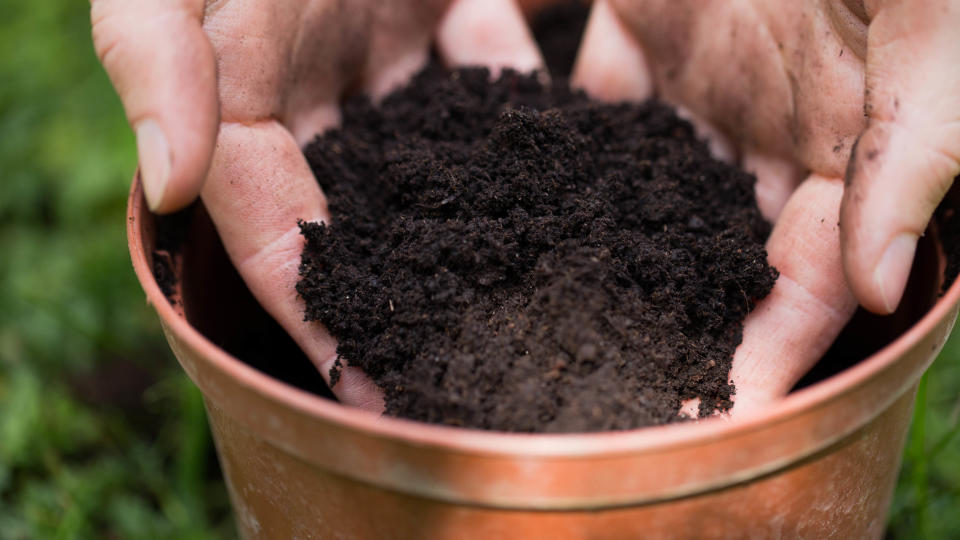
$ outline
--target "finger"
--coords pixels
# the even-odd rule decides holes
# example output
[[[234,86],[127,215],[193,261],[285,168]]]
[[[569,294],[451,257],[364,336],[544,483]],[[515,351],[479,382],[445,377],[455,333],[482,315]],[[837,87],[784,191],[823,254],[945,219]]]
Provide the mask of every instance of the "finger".
[[[439,26],[436,38],[437,49],[447,66],[485,66],[489,68],[495,79],[503,68],[511,68],[521,72],[528,72],[544,68],[544,61],[522,14],[514,0],[455,0],[449,8]]]
[[[228,122],[221,127],[217,148],[202,197],[232,262],[259,303],[289,334],[317,367],[329,384],[330,370],[336,359],[336,342],[321,324],[303,322],[304,305],[295,290],[303,242],[297,220],[316,221],[330,220],[325,199],[293,136],[274,120],[247,125]],[[383,400],[379,390],[362,372],[347,367],[333,390],[342,402],[380,412],[383,408]]]
[[[277,2],[273,0],[249,0],[242,2],[217,2],[210,5],[204,18],[204,29],[217,52],[221,121],[248,123],[274,118],[282,121],[301,145],[305,145],[326,128],[339,123],[339,104],[344,93],[361,80],[369,51],[372,31],[370,2]]]
[[[449,0],[431,0],[415,2],[372,2],[371,30],[369,38],[369,51],[364,70],[362,88],[375,99],[380,99],[391,91],[407,82],[413,74],[424,66],[428,59],[428,51],[433,30],[440,21]]]
[[[746,318],[741,345],[737,348],[729,377],[735,386],[733,416],[740,416],[763,408],[785,395],[827,350],[856,309],[856,302],[844,281],[840,254],[837,221],[843,187],[840,181],[812,175],[794,193],[787,203],[767,243],[768,261],[781,272],[773,289]]]
[[[960,171],[960,61],[960,40],[956,40],[956,28],[960,27],[960,3],[941,0],[916,7],[909,3],[881,4],[869,28],[866,75],[866,106],[868,125],[855,146],[846,174],[847,187],[841,213],[843,259],[846,276],[857,298],[865,308],[878,313],[892,313],[900,302],[914,256],[918,237],[923,234],[932,213]]]
[[[282,88],[272,94],[284,96],[278,110],[283,111],[279,116],[302,148],[325,130],[340,123],[340,103],[344,95],[361,75],[368,49],[367,44],[371,39],[370,14],[349,3],[315,3],[299,3],[303,13],[296,14],[292,22],[280,16],[278,33],[290,33],[285,28],[300,26],[311,30],[296,33],[298,37],[278,49],[289,57],[289,74],[274,76]],[[289,6],[270,1],[270,6],[288,12]],[[251,77],[241,72],[240,86],[247,84]],[[243,69],[251,65],[240,58],[237,67]]]
[[[317,104],[308,110],[303,111],[287,120],[286,125],[301,148],[305,147],[320,134],[332,127],[339,125],[341,118],[339,105],[332,103],[326,104]]]
[[[647,60],[639,43],[625,27],[606,0],[597,0],[593,6],[584,33],[583,39],[575,62],[571,79],[574,86],[582,89],[595,98],[610,102],[627,101],[643,101],[653,95],[654,87]]]
[[[680,410],[678,414],[679,416],[693,419],[699,418],[700,397],[684,400],[681,404]]]
[[[789,161],[771,156],[765,153],[749,149],[744,152],[742,163],[743,169],[753,174],[757,177],[755,192],[758,207],[765,218],[772,223],[777,222],[779,216],[794,190],[802,179],[799,167]]]
[[[171,212],[187,204],[198,196],[212,155],[218,124],[218,112],[214,52],[201,28],[204,0],[92,0],[91,13],[93,40],[96,51],[122,101],[129,121],[136,133],[141,178],[146,199],[154,212]]]
[[[712,157],[729,164],[735,163],[737,158],[737,153],[734,146],[726,136],[709,122],[689,109],[681,105],[676,107],[677,116],[690,122],[693,126],[696,134],[698,138],[706,141],[709,147]]]

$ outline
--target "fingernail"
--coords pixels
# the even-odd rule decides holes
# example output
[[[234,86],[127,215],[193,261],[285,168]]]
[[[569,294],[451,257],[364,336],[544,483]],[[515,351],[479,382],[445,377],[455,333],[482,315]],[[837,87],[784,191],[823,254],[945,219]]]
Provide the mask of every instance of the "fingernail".
[[[888,314],[894,312],[899,304],[903,294],[912,264],[918,240],[918,235],[911,233],[902,233],[894,238],[888,245],[874,272],[874,281],[880,293]]]
[[[171,167],[171,158],[167,138],[159,125],[154,120],[148,119],[139,123],[136,129],[137,146],[141,172],[141,180],[148,205],[153,212],[159,207],[163,199],[169,178]]]

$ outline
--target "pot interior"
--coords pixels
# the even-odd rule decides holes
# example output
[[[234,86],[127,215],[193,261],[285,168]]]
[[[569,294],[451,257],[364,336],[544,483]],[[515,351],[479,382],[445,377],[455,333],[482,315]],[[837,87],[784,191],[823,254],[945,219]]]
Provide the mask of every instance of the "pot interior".
[[[201,204],[187,211],[193,213],[187,225],[187,241],[183,245],[181,254],[180,295],[183,311],[188,322],[212,342],[230,354],[262,372],[293,386],[332,400],[336,399],[316,368],[283,329],[257,303],[230,262],[208,215]]]

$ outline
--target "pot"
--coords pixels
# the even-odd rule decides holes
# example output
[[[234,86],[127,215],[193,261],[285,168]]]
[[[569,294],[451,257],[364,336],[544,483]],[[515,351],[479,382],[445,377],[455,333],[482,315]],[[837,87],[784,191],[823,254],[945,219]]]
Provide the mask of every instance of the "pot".
[[[154,278],[157,218],[147,210],[139,181],[135,179],[128,205],[128,239],[134,268],[179,363],[202,392],[219,457],[241,534],[246,538],[416,538],[523,538],[570,539],[717,537],[879,538],[883,535],[919,379],[942,347],[957,317],[960,282],[937,299],[943,265],[934,230],[923,239],[901,310],[887,318],[859,315],[820,365],[827,372],[867,358],[825,379],[808,383],[762,414],[732,422],[722,418],[628,431],[585,434],[510,434],[431,425],[375,415],[340,405],[329,395],[313,367],[255,303],[232,268],[201,204],[196,207],[184,246],[166,261],[179,280],[170,303]]]

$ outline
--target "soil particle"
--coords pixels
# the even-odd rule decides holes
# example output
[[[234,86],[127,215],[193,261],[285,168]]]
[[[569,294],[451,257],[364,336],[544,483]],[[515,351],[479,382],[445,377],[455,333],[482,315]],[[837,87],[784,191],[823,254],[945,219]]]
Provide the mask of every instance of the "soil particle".
[[[345,103],[342,128],[327,132],[308,147],[305,153],[330,202],[331,224],[301,223],[306,242],[297,289],[306,302],[306,320],[323,323],[338,339],[341,358],[361,368],[385,390],[388,414],[430,422],[497,430],[559,432],[623,429],[678,421],[681,400],[701,397],[701,415],[728,408],[733,387],[726,382],[733,352],[741,339],[742,321],[755,302],[769,292],[776,277],[762,245],[770,230],[755,205],[753,176],[711,158],[706,145],[696,139],[691,126],[660,103],[605,105],[570,90],[562,80],[544,88],[535,77],[509,72],[491,85],[486,69],[461,69],[451,73],[433,64],[377,107],[361,96]]]

